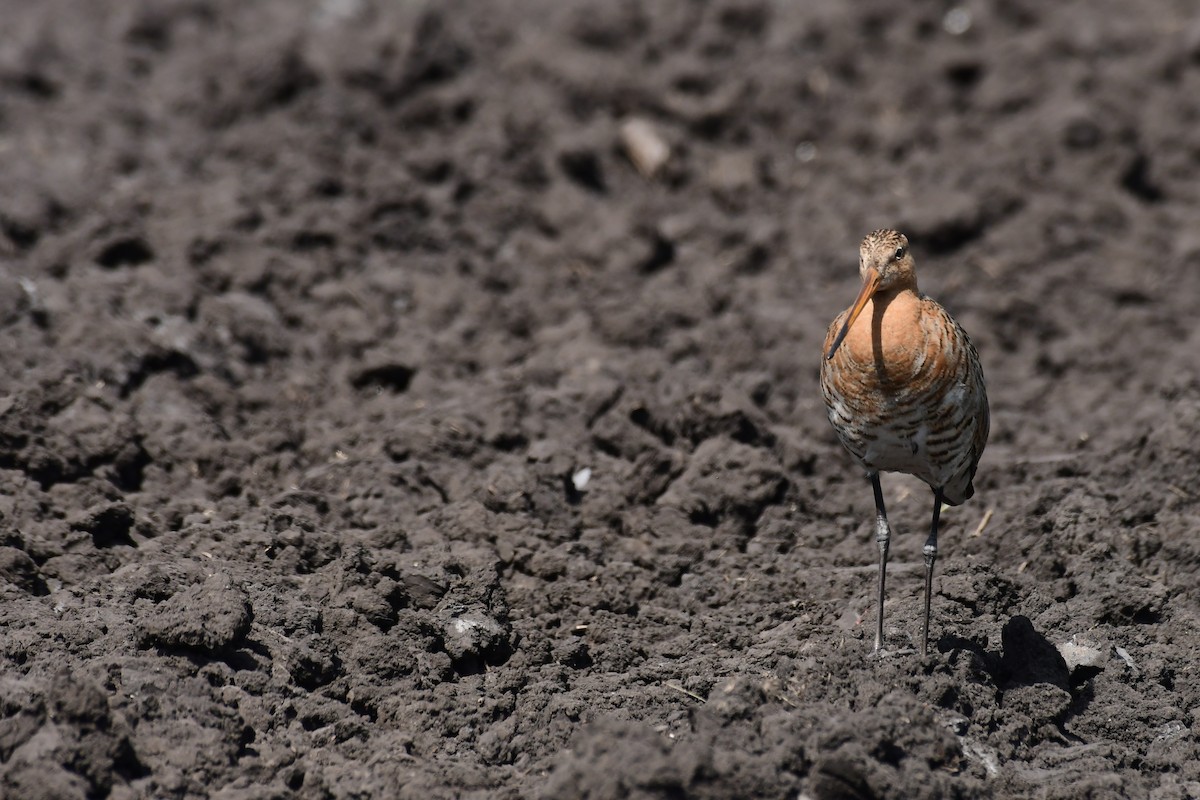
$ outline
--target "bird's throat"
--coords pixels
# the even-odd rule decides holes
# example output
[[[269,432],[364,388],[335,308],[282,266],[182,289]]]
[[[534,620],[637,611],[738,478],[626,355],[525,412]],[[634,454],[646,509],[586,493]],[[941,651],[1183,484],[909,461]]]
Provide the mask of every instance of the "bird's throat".
[[[847,348],[853,361],[863,365],[871,365],[882,379],[904,372],[924,346],[924,337],[920,319],[922,302],[918,294],[911,289],[888,292],[878,292],[868,302],[848,333],[843,347]]]

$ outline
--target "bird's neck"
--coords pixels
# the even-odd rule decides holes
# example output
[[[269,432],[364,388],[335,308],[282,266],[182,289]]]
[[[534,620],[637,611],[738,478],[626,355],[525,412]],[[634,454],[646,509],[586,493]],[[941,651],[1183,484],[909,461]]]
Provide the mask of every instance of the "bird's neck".
[[[923,331],[920,323],[922,301],[914,286],[877,293],[868,303],[850,331],[844,345],[850,348],[855,361],[864,364],[875,363],[879,368],[917,350],[923,349]]]
[[[873,313],[885,314],[894,304],[898,309],[906,308],[920,299],[915,280],[913,282],[891,287],[886,290],[877,291],[864,311],[869,310]]]

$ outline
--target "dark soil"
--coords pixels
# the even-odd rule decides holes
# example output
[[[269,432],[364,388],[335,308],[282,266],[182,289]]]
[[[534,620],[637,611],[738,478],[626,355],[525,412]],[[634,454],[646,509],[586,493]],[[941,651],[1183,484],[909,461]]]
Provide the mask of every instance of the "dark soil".
[[[18,798],[976,798],[1200,797],[1200,484],[1200,30],[1190,3],[976,1],[957,9],[929,3],[756,0],[385,2],[381,0],[0,0],[0,796]],[[945,512],[930,655],[871,656],[875,559],[871,492],[828,428],[816,381],[824,328],[857,292],[857,242],[885,224],[909,233],[923,285],[972,333],[987,373],[994,429],[969,504]],[[885,482],[895,526],[888,639],[901,652],[919,635],[927,488],[898,476]],[[618,144],[623,122],[648,120],[673,148],[669,163],[647,180]]]

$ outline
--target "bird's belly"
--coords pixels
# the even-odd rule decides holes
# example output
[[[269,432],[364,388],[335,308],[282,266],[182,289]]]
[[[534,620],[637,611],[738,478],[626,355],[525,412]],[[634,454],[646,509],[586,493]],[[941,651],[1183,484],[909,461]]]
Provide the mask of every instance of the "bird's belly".
[[[940,479],[938,466],[932,462],[926,440],[929,434],[928,426],[920,425],[914,430],[902,430],[896,426],[884,424],[879,426],[866,425],[854,430],[839,430],[843,442],[869,472],[902,472],[914,475],[932,485],[937,485]]]
[[[954,407],[963,389],[953,385],[948,391],[940,393],[942,402],[934,402],[933,397],[919,395],[900,398],[889,392],[867,392],[857,395],[853,400],[842,398],[830,408],[830,419],[843,444],[869,472],[902,472],[914,475],[932,486],[942,486],[962,467],[956,454],[947,451],[959,449],[946,440],[947,431],[954,427]]]
[[[886,471],[900,471],[917,473],[926,462],[924,441],[928,434],[926,426],[921,426],[913,436],[900,437],[890,426],[884,426],[874,431],[872,438],[867,439],[863,457],[864,463],[875,470]]]

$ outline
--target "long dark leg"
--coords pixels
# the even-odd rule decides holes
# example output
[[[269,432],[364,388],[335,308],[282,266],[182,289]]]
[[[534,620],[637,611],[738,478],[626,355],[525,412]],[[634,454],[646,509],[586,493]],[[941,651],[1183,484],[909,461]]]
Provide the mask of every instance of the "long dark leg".
[[[887,519],[883,496],[878,473],[873,473],[869,475],[872,484],[877,512],[875,538],[880,553],[878,584],[877,611],[877,623],[874,648],[875,653],[880,650],[883,642],[886,569],[890,539],[890,529]]]
[[[924,622],[922,640],[922,655],[927,656],[931,610],[932,577],[938,550],[937,541],[940,513],[944,498],[942,488],[934,489],[934,504],[930,534],[923,548],[926,569],[925,582]]]

